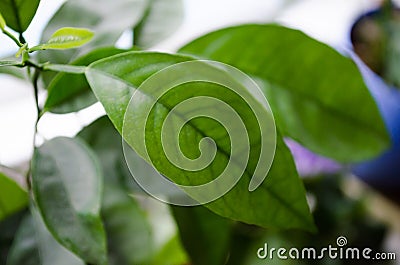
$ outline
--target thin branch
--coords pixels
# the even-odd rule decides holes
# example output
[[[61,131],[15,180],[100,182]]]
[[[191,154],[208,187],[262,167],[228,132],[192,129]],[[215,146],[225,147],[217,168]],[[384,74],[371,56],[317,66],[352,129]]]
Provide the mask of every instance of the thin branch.
[[[6,30],[4,29],[2,32],[15,42],[19,47],[22,47],[23,45],[15,36]]]

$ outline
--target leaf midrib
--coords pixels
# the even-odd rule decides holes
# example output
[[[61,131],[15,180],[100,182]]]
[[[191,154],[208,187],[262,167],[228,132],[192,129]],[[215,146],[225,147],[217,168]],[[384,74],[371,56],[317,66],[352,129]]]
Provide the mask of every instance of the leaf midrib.
[[[273,198],[292,212],[296,216],[301,220],[308,224],[309,223],[308,218],[307,218],[302,214],[295,209],[290,204],[285,201],[268,187],[264,185],[260,185],[260,188],[261,187],[267,191],[271,196]],[[138,90],[141,93],[147,97],[152,98],[153,98],[153,96],[142,91],[134,87],[134,85],[118,76],[116,76],[108,72],[102,71],[104,70],[94,69],[93,66],[89,66],[87,70],[93,70],[107,76],[111,78],[119,81],[122,82],[134,90]],[[189,121],[190,126],[203,137],[207,137],[207,135]],[[219,151],[228,158],[230,157],[229,154],[216,143],[216,145]],[[247,177],[251,178],[252,174],[248,171],[247,165],[244,172],[247,176]],[[168,110],[172,110],[171,109],[163,104],[158,102],[159,103],[156,103],[161,105]],[[126,113],[126,108],[125,111]]]

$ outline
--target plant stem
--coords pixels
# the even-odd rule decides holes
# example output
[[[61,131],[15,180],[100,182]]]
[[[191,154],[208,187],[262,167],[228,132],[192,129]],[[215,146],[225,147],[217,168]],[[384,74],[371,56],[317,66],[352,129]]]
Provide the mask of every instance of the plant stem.
[[[15,36],[6,30],[4,28],[3,33],[13,40],[19,47],[22,47],[23,45]]]
[[[41,115],[41,109],[39,105],[39,89],[38,82],[40,74],[40,69],[35,67],[36,66],[32,66],[27,68],[28,74],[29,77],[31,74],[31,69],[30,67],[34,67],[34,71],[32,78],[32,86],[33,84],[35,103],[37,112],[37,116],[34,127],[33,142],[33,148],[37,147],[36,146],[36,137],[38,129],[38,123],[40,119]],[[28,171],[26,175],[26,181],[28,189],[28,191],[31,191],[31,184],[30,177],[32,170],[30,165]]]
[[[36,137],[37,130],[37,126],[39,121],[41,117],[41,109],[39,105],[39,89],[38,82],[41,70],[39,68],[35,67],[35,69],[32,80],[32,85],[33,83],[35,101],[37,113],[37,118],[35,124],[35,135]]]

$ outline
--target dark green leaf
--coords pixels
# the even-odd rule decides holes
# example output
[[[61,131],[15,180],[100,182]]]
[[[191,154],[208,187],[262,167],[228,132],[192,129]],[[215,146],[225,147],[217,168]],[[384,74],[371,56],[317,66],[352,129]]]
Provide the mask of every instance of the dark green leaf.
[[[264,83],[264,91],[274,113],[278,125],[284,134],[296,140],[306,147],[317,153],[345,162],[364,160],[375,156],[388,147],[389,139],[383,122],[375,103],[366,87],[356,66],[350,59],[343,56],[330,47],[315,40],[298,31],[275,25],[245,25],[216,31],[196,40],[182,48],[180,52],[196,55],[230,64],[259,79]]]
[[[127,191],[138,190],[138,188],[133,179],[126,164],[122,146],[122,138],[107,116],[103,116],[86,127],[77,136],[86,141],[86,142],[93,150],[99,158],[102,166],[105,182],[109,184],[122,187]]]
[[[33,193],[40,212],[46,225],[51,233],[61,244],[87,262],[101,265],[107,262],[106,251],[105,234],[101,220],[99,216],[102,190],[102,179],[101,170],[96,157],[88,147],[79,141],[68,138],[60,137],[47,142],[35,150],[32,165],[32,183]]]
[[[5,20],[7,24],[7,26],[20,33],[23,33],[28,27],[35,14],[41,0],[2,0],[0,3],[0,12],[2,13]]]
[[[109,185],[105,185],[104,196],[104,201],[102,207],[102,213],[108,237],[109,255],[110,264],[129,264],[133,265],[138,264],[148,264],[150,258],[154,250],[152,239],[151,228],[143,210],[138,205],[135,200],[126,193],[126,191],[117,186]]]
[[[79,75],[67,73],[59,73],[48,86],[48,96],[43,110],[61,114],[78,111],[93,104],[97,101],[92,92],[88,84],[84,75]],[[103,48],[97,49],[79,58],[71,64],[74,66],[86,66],[93,62],[103,58],[111,56],[126,51],[116,48],[111,47],[107,48]]]
[[[168,37],[179,27],[183,20],[183,4],[182,0],[171,0],[167,1],[163,0],[149,0],[149,5],[147,10],[146,15],[140,23],[134,30],[134,41],[135,45],[146,48],[154,45]]]
[[[33,208],[31,209],[33,217],[30,215],[25,218],[19,229],[9,256],[7,265],[39,265],[37,264],[46,265],[51,265],[55,264],[60,265],[84,265],[84,262],[78,258],[72,253],[66,249],[55,240],[45,226],[41,217],[37,211]]]
[[[122,150],[122,139],[108,118],[104,116],[82,130],[78,136],[86,141],[91,146],[98,156],[102,165],[105,178],[105,183],[104,197],[102,207],[102,214],[108,236],[109,260],[111,264],[147,264],[150,254],[152,254],[153,244],[149,224],[145,215],[133,198],[129,196],[127,191],[133,180],[126,166]],[[126,167],[124,171],[122,167]]]
[[[30,49],[29,48],[29,52],[35,52],[33,51],[52,49],[60,50],[76,48],[81,46],[87,43],[93,38],[94,34],[93,32],[89,30],[84,28],[79,28],[65,27],[59,29],[55,32],[54,32],[50,38],[45,44],[41,44]]]
[[[187,255],[183,248],[178,236],[176,235],[165,244],[162,248],[154,257],[151,263],[151,265],[176,265],[189,264]]]
[[[193,265],[200,265],[204,264],[213,265],[218,265],[223,264],[227,258],[230,235],[231,227],[232,222],[213,213],[204,207],[200,206],[195,207],[172,207],[173,214],[178,226],[181,239],[182,239],[183,244],[189,255]]]
[[[275,159],[267,179],[256,191],[248,192],[250,177],[254,169],[248,168],[244,175],[234,188],[223,197],[205,206],[220,215],[236,220],[268,227],[313,229],[313,223],[305,199],[305,191],[295,169],[292,158],[282,140],[278,137]],[[188,57],[156,53],[129,52],[99,61],[89,66],[86,75],[95,94],[104,107],[108,115],[118,130],[122,131],[124,115],[133,92],[144,80],[154,73],[176,63],[192,60]],[[170,108],[180,100],[197,92],[209,94],[222,100],[232,100],[233,105],[237,104],[230,96],[222,93],[218,89],[219,85],[203,85],[197,82],[182,85],[178,93],[172,94],[177,97],[170,97],[156,104],[159,113],[150,115],[149,123],[155,127],[145,133],[154,140],[150,152],[153,157],[157,162],[156,167],[164,175],[176,182],[188,185],[195,185],[213,180],[226,165],[228,151],[221,149],[220,145],[227,149],[225,134],[220,131],[222,127],[215,127],[214,123],[209,124],[207,120],[199,125],[195,123],[188,122],[187,131],[182,132],[188,139],[188,144],[183,147],[191,154],[198,153],[197,142],[205,136],[214,136],[218,133],[224,137],[216,140],[218,149],[216,157],[212,163],[213,167],[209,167],[199,172],[189,172],[177,169],[166,162],[164,153],[160,147],[160,140],[157,135]],[[251,156],[257,156],[260,146],[256,143],[250,145],[256,149],[250,155],[249,164],[257,163],[258,157],[252,161]],[[143,94],[143,98],[151,98],[151,95]],[[138,108],[136,114],[140,115],[140,103]],[[129,123],[129,129],[134,129],[133,124]],[[134,139],[125,139],[131,144]],[[193,179],[187,176],[195,173]],[[253,121],[248,116],[246,122]]]
[[[7,260],[7,265],[33,265],[42,264],[40,261],[38,242],[34,221],[31,215],[25,217],[20,226],[15,237],[14,241]]]
[[[28,196],[27,192],[20,187],[15,181],[0,172],[0,221],[22,209],[27,206],[28,200]]]
[[[22,220],[26,213],[26,210],[23,210],[9,217],[2,221],[0,221],[0,264],[6,264],[7,259],[9,255],[11,247],[14,241],[17,231],[19,228]]]

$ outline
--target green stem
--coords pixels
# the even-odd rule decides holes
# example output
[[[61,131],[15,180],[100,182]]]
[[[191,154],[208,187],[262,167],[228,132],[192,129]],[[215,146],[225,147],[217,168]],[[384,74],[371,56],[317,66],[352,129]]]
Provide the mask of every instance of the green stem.
[[[39,89],[38,82],[41,70],[40,69],[35,67],[35,71],[33,75],[32,82],[34,90],[35,102],[36,103],[37,117],[35,124],[35,135],[36,137],[37,130],[37,126],[39,121],[41,117],[41,109],[39,105]]]
[[[34,127],[33,144],[33,148],[35,148],[36,144],[36,137],[38,129],[38,123],[41,117],[41,109],[39,105],[39,89],[38,82],[41,70],[37,68],[36,67],[32,78],[32,86],[33,84],[35,103],[37,112],[37,116]],[[28,191],[31,191],[31,183],[30,179],[31,171],[31,165],[26,175],[26,181],[28,189]],[[28,74],[29,77],[31,73],[31,71],[30,67],[27,68]]]
[[[9,37],[11,39],[20,47],[24,46],[23,45],[15,36],[6,30],[4,28],[3,33]]]

